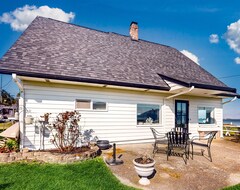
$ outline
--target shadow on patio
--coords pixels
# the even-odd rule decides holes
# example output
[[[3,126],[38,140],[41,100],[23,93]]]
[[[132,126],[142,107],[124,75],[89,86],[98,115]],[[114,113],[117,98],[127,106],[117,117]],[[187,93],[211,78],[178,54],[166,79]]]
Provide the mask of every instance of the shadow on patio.
[[[217,140],[215,139],[212,144],[212,152],[213,162],[210,162],[206,156],[195,155],[193,160],[190,158],[186,166],[181,157],[171,156],[168,162],[166,154],[162,153],[156,154],[154,158],[156,162],[155,166],[156,172],[155,176],[150,180],[151,184],[147,186],[142,186],[138,184],[139,178],[135,171],[132,161],[134,159],[141,155],[146,153],[151,155],[153,148],[152,144],[142,144],[120,145],[117,146],[119,153],[124,155],[120,158],[124,161],[124,165],[114,166],[109,166],[113,173],[120,179],[122,183],[143,189],[180,190],[190,190],[194,189],[205,190],[215,190],[240,183],[240,143],[236,143],[228,140],[221,139]],[[103,156],[106,157],[111,154],[112,150],[103,151]],[[193,152],[200,153],[202,148],[196,147]]]

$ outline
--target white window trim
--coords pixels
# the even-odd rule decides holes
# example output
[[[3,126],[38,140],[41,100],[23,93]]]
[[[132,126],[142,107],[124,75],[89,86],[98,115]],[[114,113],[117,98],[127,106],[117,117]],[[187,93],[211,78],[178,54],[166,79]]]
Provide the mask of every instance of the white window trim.
[[[83,111],[98,112],[107,112],[108,110],[108,102],[102,100],[98,100],[85,98],[77,98],[79,99],[75,99],[74,104],[75,102],[74,107],[75,107],[74,109],[78,111]],[[85,100],[90,101],[90,109],[88,109],[76,108],[76,101],[79,100]],[[104,110],[93,109],[93,102],[105,102],[106,104],[106,109]]]
[[[97,112],[104,112],[108,111],[108,102],[101,100],[93,100],[92,99],[91,104],[92,111]],[[106,104],[106,109],[104,110],[93,109],[93,102],[105,102]]]
[[[142,102],[144,103],[136,103],[136,108],[135,112],[136,120],[136,126],[139,127],[159,127],[163,126],[162,123],[162,116],[163,118],[162,110],[162,106],[163,104],[152,103],[148,103]],[[158,105],[159,107],[159,123],[149,124],[138,124],[137,119],[137,105],[139,104],[154,105]]]
[[[214,123],[208,124],[201,124],[197,122],[199,126],[200,128],[203,127],[201,128],[207,127],[205,128],[212,127],[216,127],[217,125],[216,121],[215,117],[216,119],[215,108],[217,107],[206,105],[198,105],[197,108],[197,120],[198,122],[199,117],[198,119],[199,114],[198,116],[198,111],[200,107],[208,108],[212,108],[213,110],[213,115]]]
[[[92,110],[92,100],[87,98],[82,98],[80,99],[75,99],[74,104],[75,102],[74,107],[75,105],[75,110],[80,110],[87,111]],[[90,102],[90,109],[78,108],[76,108],[76,102],[79,100],[91,101]]]

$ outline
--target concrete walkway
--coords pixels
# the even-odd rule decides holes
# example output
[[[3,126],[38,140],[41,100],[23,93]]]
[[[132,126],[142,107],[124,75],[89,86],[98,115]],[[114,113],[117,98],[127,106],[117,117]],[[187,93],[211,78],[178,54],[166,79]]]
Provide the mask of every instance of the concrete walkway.
[[[162,153],[158,153],[155,157],[156,165],[155,164],[156,174],[151,180],[151,184],[147,186],[142,186],[138,184],[139,178],[135,171],[132,160],[142,154],[146,153],[151,155],[152,149],[152,144],[143,144],[121,145],[117,146],[118,154],[123,154],[121,159],[124,161],[124,165],[114,166],[109,166],[113,173],[120,179],[122,183],[142,189],[163,190],[215,190],[240,183],[240,143],[236,143],[229,140],[224,140],[220,139],[218,140],[214,139],[212,146],[212,152],[213,162],[210,162],[206,157],[199,155],[194,155],[194,160],[190,159],[186,165],[181,157],[171,156],[167,162],[166,154]],[[112,150],[103,151],[103,155],[105,158],[111,155]],[[200,153],[201,149],[196,147],[196,153]]]

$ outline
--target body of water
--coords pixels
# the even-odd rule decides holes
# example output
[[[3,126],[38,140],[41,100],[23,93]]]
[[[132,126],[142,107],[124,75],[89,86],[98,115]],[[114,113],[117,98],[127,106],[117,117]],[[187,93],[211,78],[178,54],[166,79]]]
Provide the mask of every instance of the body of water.
[[[240,126],[240,119],[224,119],[223,122],[223,124],[230,124],[238,126]]]

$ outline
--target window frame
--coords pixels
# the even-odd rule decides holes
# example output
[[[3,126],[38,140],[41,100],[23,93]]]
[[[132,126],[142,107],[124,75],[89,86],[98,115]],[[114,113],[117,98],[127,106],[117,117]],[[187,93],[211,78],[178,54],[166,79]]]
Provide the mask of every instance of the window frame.
[[[215,107],[211,106],[202,105],[198,105],[197,110],[197,121],[198,125],[203,126],[207,125],[208,126],[212,125],[216,125],[215,112]],[[208,108],[212,109],[212,113],[213,117],[212,116],[213,122],[214,123],[199,123],[199,108],[205,108],[206,111]]]
[[[103,100],[90,99],[86,98],[77,98],[79,99],[75,99],[75,110],[83,111],[87,111],[100,112],[104,112],[108,111],[108,102],[107,102]],[[78,108],[76,108],[76,102],[79,100],[83,100],[90,101],[90,109]],[[93,109],[93,103],[95,102],[104,102],[106,105],[106,109],[103,110],[99,109]]]
[[[136,121],[136,126],[139,127],[151,127],[162,126],[162,104],[156,103],[148,103],[142,102],[144,103],[137,103],[136,106],[136,115],[135,113]],[[146,105],[155,105],[159,106],[159,114],[158,112],[159,121],[158,123],[154,123],[150,124],[151,123],[143,124],[138,124],[137,115],[138,117],[137,113],[138,115],[138,106],[139,104]]]
[[[88,98],[84,99],[75,99],[75,110],[85,110],[83,111],[91,110],[92,109],[92,105],[91,101],[92,103],[91,99],[86,99]],[[76,108],[76,105],[77,101],[89,101],[90,103],[90,108],[88,109],[80,108]]]
[[[106,101],[96,100],[92,100],[92,110],[95,111],[108,111],[108,103]],[[106,108],[104,109],[99,109],[101,110],[97,109],[93,109],[93,106],[94,102],[102,102],[106,104]]]

